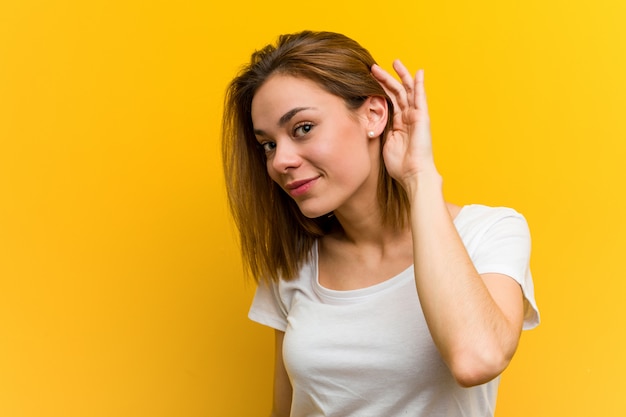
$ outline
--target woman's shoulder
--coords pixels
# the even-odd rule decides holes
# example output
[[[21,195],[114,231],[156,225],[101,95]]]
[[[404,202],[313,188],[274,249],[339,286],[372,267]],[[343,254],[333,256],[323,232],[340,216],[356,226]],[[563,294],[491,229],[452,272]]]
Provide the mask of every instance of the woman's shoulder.
[[[507,235],[511,233],[529,235],[527,222],[524,216],[513,208],[498,206],[490,206],[479,204],[470,204],[460,207],[454,220],[455,225],[462,237],[478,236],[489,231],[494,233]]]
[[[450,211],[451,215],[455,222],[459,221],[495,219],[509,217],[519,218],[524,219],[523,215],[513,208],[501,206],[491,206],[480,204],[471,204],[460,206],[448,203],[448,210]]]
[[[458,215],[463,208],[464,207],[448,202],[446,202],[447,208],[451,218],[454,220]]]

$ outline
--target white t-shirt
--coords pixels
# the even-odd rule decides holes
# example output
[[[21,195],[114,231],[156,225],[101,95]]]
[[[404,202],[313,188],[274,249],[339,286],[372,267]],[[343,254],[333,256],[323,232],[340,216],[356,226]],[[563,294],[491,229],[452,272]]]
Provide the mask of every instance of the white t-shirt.
[[[252,320],[285,332],[283,358],[293,389],[291,417],[390,417],[399,416],[420,417],[493,416],[499,377],[485,384],[463,389],[455,381],[433,342],[423,315],[417,294],[412,266],[396,276],[374,286],[350,291],[336,291],[320,286],[317,277],[317,245],[313,246],[311,258],[295,280],[259,285],[249,315]],[[525,299],[524,330],[534,327],[540,322],[529,268],[530,236],[525,219],[512,209],[470,205],[462,208],[454,223],[478,272],[505,274],[520,283]]]

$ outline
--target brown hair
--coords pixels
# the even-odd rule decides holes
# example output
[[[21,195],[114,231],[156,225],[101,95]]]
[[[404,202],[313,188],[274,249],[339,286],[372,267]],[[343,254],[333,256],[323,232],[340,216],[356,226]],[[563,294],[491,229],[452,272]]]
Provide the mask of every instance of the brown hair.
[[[381,136],[383,141],[391,125],[394,106],[371,73],[371,67],[375,62],[369,52],[352,39],[337,33],[304,31],[296,34],[281,35],[275,45],[268,45],[252,54],[250,63],[229,84],[225,99],[222,132],[222,153],[229,205],[240,234],[241,248],[244,261],[255,280],[293,279],[309,255],[315,240],[324,235],[335,220],[331,217],[308,218],[303,215],[296,204],[268,175],[265,157],[254,136],[251,115],[251,103],[256,92],[271,74],[280,73],[312,80],[329,93],[343,98],[348,108],[355,111],[370,96],[385,96],[389,109],[387,126]],[[408,201],[403,189],[386,171],[384,164],[380,164],[378,196],[384,223],[394,227],[405,226]]]

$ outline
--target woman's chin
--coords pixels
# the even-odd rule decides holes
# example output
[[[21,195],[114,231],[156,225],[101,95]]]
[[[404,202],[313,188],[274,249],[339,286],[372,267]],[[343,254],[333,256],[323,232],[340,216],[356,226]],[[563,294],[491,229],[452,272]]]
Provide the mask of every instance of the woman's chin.
[[[308,205],[305,203],[297,205],[299,208],[302,214],[309,219],[313,219],[330,215],[333,210],[327,207],[323,207]]]
[[[329,213],[326,212],[319,212],[315,211],[313,212],[309,212],[301,211],[304,216],[310,219],[314,219],[318,218],[323,217]]]

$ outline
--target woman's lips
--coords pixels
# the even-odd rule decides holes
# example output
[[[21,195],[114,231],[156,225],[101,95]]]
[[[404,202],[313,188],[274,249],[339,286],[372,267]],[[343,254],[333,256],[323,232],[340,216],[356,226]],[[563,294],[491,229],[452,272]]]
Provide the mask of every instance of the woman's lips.
[[[294,181],[286,184],[285,188],[292,197],[297,197],[302,195],[309,191],[310,188],[312,187],[319,177],[314,177],[307,179]]]

